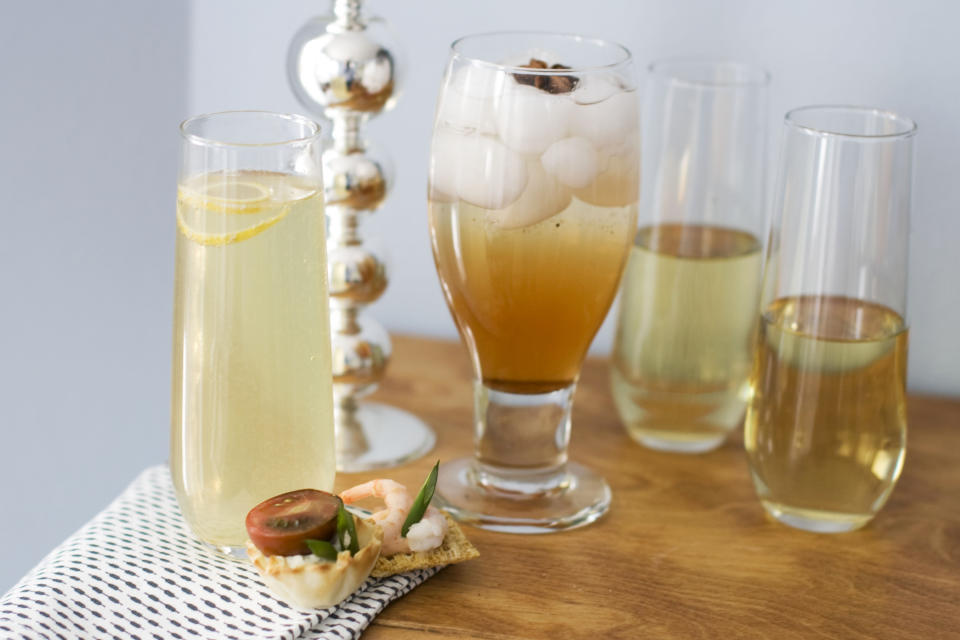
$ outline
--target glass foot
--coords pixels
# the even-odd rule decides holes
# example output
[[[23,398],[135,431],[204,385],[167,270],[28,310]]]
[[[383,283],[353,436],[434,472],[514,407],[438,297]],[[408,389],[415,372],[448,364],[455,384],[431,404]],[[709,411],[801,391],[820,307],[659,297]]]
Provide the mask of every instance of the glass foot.
[[[535,534],[556,532],[584,526],[597,520],[609,509],[611,498],[610,488],[602,477],[579,464],[569,463],[549,472],[495,469],[479,463],[472,458],[463,458],[441,465],[438,480],[437,503],[459,521],[481,528],[501,532],[524,534]]]
[[[632,431],[631,435],[635,441],[648,448],[660,451],[691,454],[704,453],[718,448],[725,442],[727,435],[723,434],[702,438],[679,439],[667,437],[662,437],[648,431]]]
[[[432,430],[417,417],[405,411],[382,404],[365,402],[357,404],[352,411],[335,410],[335,418],[337,445],[337,471],[350,473],[367,471],[398,466],[423,456],[435,446],[435,436]]]
[[[767,512],[780,522],[797,529],[819,533],[842,533],[856,530],[864,526],[873,518],[869,515],[855,514],[845,514],[833,512],[791,508],[780,504],[762,500],[763,505]]]
[[[245,546],[238,546],[216,545],[202,541],[202,545],[218,555],[225,556],[233,560],[236,560],[244,562],[249,562]]]

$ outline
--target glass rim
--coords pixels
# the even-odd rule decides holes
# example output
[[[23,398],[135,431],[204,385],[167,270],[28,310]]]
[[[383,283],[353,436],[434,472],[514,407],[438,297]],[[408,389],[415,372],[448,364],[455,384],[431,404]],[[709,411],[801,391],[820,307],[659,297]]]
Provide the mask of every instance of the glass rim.
[[[853,105],[838,105],[823,104],[798,107],[790,110],[784,116],[784,124],[809,135],[864,140],[884,140],[905,139],[915,136],[918,130],[918,125],[914,120],[891,110],[865,106]],[[801,115],[812,112],[835,112],[878,117],[903,126],[903,129],[890,133],[881,133],[873,134],[834,130],[801,123],[797,118]]]
[[[199,114],[188,118],[182,121],[179,126],[180,135],[190,143],[201,146],[232,148],[256,148],[292,146],[310,143],[322,137],[322,128],[317,122],[310,118],[299,114],[276,112],[265,110],[224,110]],[[284,120],[305,126],[312,131],[309,135],[267,142],[233,142],[216,139],[189,132],[189,127],[201,121],[214,119],[223,116],[239,114],[261,116],[266,116],[271,119]]]
[[[771,83],[772,75],[768,70],[761,66],[732,59],[703,57],[671,57],[655,60],[647,66],[647,72],[652,75],[674,84],[697,88],[712,89],[759,87],[766,87]],[[724,67],[728,67],[746,71],[751,75],[752,79],[722,82],[694,80],[680,76],[667,70],[680,65],[688,65],[714,69]]]
[[[509,72],[517,72],[529,75],[557,75],[558,71],[568,73],[597,71],[616,68],[632,62],[633,58],[632,54],[627,47],[611,40],[567,32],[540,31],[534,30],[503,30],[477,33],[459,37],[450,44],[451,60],[460,59],[476,65],[489,67]],[[538,69],[499,63],[466,54],[462,49],[463,44],[472,41],[493,37],[494,36],[545,36],[565,39],[582,44],[586,43],[616,51],[622,56],[618,59],[606,64],[572,66],[566,69]]]

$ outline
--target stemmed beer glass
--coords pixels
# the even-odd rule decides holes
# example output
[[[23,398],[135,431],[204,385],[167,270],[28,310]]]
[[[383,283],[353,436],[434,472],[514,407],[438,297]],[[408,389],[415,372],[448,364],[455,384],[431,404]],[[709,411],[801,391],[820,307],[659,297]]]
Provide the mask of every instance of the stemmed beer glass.
[[[586,524],[601,516],[609,506],[610,490],[600,475],[567,460],[572,399],[582,361],[613,300],[635,229],[639,181],[639,115],[632,58],[623,46],[579,36],[513,32],[472,36],[454,42],[440,93],[432,141],[429,178],[429,222],[434,255],[445,296],[472,361],[475,374],[475,456],[444,465],[437,487],[441,501],[460,519],[485,528],[514,532],[554,531]]]

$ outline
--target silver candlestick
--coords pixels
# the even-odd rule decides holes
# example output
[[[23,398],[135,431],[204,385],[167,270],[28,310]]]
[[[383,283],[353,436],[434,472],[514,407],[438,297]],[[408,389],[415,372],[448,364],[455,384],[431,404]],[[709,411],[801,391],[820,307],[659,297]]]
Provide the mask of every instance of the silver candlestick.
[[[353,472],[395,466],[426,454],[436,441],[430,428],[410,413],[381,404],[357,401],[374,390],[383,376],[392,351],[389,336],[380,324],[360,311],[381,296],[388,283],[386,264],[362,239],[358,228],[364,213],[377,210],[386,196],[392,177],[387,158],[369,148],[360,131],[368,119],[392,107],[399,95],[395,43],[382,18],[363,16],[360,0],[332,0],[332,15],[315,18],[303,26],[294,37],[288,55],[288,79],[297,98],[307,110],[332,124],[332,141],[322,157],[328,225],[328,268],[330,295],[335,420],[338,471]]]

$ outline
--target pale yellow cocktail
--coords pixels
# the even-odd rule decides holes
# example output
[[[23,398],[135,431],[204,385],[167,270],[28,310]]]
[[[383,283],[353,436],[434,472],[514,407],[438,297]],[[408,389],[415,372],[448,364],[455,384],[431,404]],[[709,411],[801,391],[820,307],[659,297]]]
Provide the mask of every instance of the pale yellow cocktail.
[[[315,179],[272,172],[239,171],[200,174],[183,180],[178,189],[173,373],[171,473],[184,515],[199,539],[219,547],[237,547],[245,541],[244,518],[250,508],[270,496],[298,488],[332,489],[335,471],[324,223],[322,192]]]

